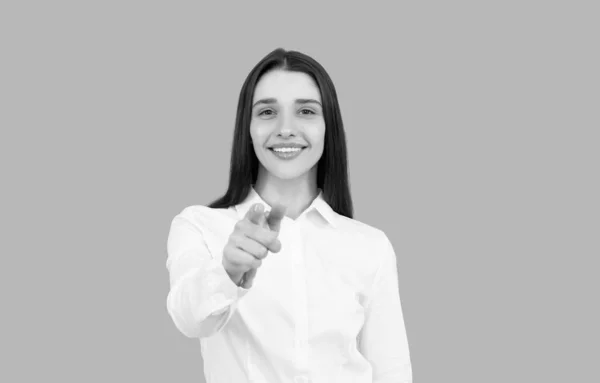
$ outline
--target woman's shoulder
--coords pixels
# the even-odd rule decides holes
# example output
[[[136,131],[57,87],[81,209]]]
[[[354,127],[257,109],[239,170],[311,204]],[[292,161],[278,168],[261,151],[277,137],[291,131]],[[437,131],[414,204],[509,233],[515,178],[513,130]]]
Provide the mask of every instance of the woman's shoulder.
[[[371,243],[385,243],[388,239],[386,233],[378,227],[355,218],[351,218],[337,214],[336,216],[337,226],[339,230],[350,237]]]
[[[183,208],[172,220],[183,220],[187,221],[201,229],[208,227],[213,227],[221,223],[226,224],[236,221],[237,214],[234,207],[224,208],[214,208],[204,205],[190,205]]]
[[[373,281],[380,267],[390,254],[388,245],[389,240],[384,230],[374,225],[358,219],[339,215],[336,218],[336,230],[337,234],[334,239],[330,237],[329,241],[335,241],[335,246],[343,256],[333,255],[334,262],[341,272],[351,281],[356,281],[369,282]]]

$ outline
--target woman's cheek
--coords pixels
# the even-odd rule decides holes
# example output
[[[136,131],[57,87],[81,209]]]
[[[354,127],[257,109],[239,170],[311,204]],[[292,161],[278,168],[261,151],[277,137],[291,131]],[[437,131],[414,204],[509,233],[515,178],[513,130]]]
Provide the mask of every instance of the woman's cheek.
[[[325,129],[325,124],[323,123],[312,123],[314,124],[309,124],[305,125],[305,131],[312,141],[317,141],[322,140],[324,139]]]
[[[251,125],[250,130],[252,138],[255,143],[260,145],[264,144],[265,141],[269,133],[270,129],[268,125],[261,122],[253,122]]]

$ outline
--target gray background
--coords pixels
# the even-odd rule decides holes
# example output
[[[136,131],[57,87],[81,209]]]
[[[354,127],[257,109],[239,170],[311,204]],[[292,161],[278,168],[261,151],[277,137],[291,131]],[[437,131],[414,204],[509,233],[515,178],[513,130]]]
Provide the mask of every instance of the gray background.
[[[206,7],[197,2],[115,1],[3,2],[0,7],[0,103],[2,187],[2,381],[127,382],[202,382],[200,344],[179,334],[167,314],[166,240],[171,219],[187,205],[206,204],[225,191],[237,98],[243,81],[254,64],[277,46],[306,52],[324,65],[337,87],[348,138],[351,181],[357,219],[386,231],[398,255],[401,293],[416,382],[597,382],[598,336],[598,297],[593,288],[599,254],[598,119],[599,94],[598,13],[584,2],[416,2],[335,6],[321,3],[245,2]]]

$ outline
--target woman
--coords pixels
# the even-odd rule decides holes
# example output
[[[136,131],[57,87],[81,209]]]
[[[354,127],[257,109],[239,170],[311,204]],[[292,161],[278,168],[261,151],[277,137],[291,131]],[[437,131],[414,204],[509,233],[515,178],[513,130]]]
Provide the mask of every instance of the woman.
[[[189,206],[173,219],[168,239],[168,267],[171,287],[167,299],[168,311],[178,329],[188,337],[200,339],[207,382],[346,382],[375,383],[412,381],[410,356],[398,289],[395,253],[385,232],[353,219],[352,202],[349,190],[345,136],[334,84],[321,65],[303,53],[276,49],[260,61],[251,71],[241,89],[235,127],[228,189],[225,195],[208,206]]]

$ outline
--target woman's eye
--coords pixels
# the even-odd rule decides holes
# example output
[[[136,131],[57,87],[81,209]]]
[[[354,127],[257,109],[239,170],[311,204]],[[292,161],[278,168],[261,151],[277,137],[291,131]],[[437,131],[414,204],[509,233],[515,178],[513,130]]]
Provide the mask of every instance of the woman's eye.
[[[265,115],[269,116],[275,113],[274,112],[274,111],[270,109],[267,109],[262,111],[257,115],[261,116]]]
[[[315,114],[314,111],[313,111],[309,109],[301,109],[301,114]]]

